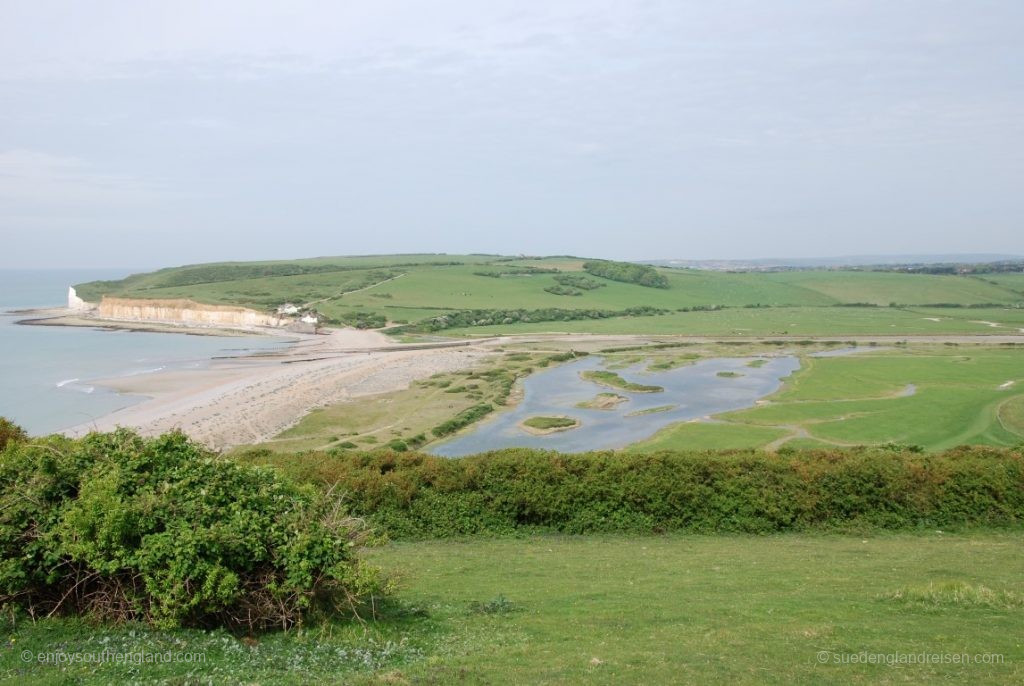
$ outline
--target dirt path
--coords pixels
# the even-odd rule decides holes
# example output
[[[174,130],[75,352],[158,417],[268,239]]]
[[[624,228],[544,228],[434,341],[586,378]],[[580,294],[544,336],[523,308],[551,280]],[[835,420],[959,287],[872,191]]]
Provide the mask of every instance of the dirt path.
[[[369,285],[361,288],[348,291],[343,291],[338,293],[318,300],[312,301],[302,305],[302,309],[307,309],[315,305],[342,297],[347,295],[364,291],[377,287],[388,282],[393,281],[406,275],[406,273],[402,273],[395,276]]]

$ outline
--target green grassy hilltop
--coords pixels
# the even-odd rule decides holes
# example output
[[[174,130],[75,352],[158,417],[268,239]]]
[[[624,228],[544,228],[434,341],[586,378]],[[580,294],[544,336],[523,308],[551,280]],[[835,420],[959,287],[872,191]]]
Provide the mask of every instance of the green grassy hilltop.
[[[742,273],[655,268],[612,262],[559,257],[525,259],[480,255],[419,254],[382,256],[344,257],[245,263],[220,263],[169,268],[116,281],[78,284],[78,295],[93,302],[105,295],[151,299],[186,298],[210,304],[234,304],[266,311],[286,302],[314,307],[333,322],[378,326],[387,323],[409,325],[412,329],[458,335],[560,331],[605,333],[743,335],[926,334],[1016,333],[1024,324],[1024,274],[943,275],[878,271],[807,270],[766,273]]]

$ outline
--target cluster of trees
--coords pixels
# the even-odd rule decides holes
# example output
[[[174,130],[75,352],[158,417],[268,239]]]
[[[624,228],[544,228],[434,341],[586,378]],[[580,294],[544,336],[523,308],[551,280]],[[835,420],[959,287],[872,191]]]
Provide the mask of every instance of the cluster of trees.
[[[656,288],[669,288],[670,284],[667,278],[653,267],[646,265],[624,262],[602,261],[588,261],[583,263],[583,269],[589,274],[611,280]]]
[[[550,286],[543,289],[544,291],[555,295],[564,296],[582,296],[582,291],[573,288],[560,285],[553,285],[555,286]]]
[[[578,309],[549,308],[530,310],[525,309],[503,310],[471,310],[457,311],[424,320],[409,328],[410,331],[431,332],[453,328],[507,324],[554,321],[590,320],[629,316],[645,316],[665,314],[667,310],[645,306],[627,308],[622,310]]]
[[[603,287],[607,284],[594,280],[578,274],[559,274],[553,277],[556,282],[560,285],[581,290],[592,290]]]
[[[593,290],[607,285],[581,275],[565,274],[558,274],[554,278],[556,285],[544,288],[545,291],[556,295],[569,296],[581,296],[583,291]]]

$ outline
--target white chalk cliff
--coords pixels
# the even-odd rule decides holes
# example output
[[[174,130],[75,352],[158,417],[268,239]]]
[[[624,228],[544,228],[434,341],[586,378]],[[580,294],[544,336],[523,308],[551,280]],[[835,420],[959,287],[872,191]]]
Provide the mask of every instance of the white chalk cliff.
[[[67,308],[76,311],[89,311],[95,309],[94,305],[85,301],[78,296],[75,287],[68,287],[67,304]]]
[[[99,304],[98,315],[102,318],[129,321],[228,326],[235,327],[262,326],[279,327],[288,325],[292,320],[241,307],[203,304],[185,299],[152,300],[121,298],[104,296]]]

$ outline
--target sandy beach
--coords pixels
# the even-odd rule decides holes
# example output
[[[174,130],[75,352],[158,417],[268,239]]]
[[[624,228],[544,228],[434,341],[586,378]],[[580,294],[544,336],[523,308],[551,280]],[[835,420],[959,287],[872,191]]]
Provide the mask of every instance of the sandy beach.
[[[311,409],[374,394],[404,389],[413,381],[436,373],[468,368],[490,353],[482,348],[461,343],[427,346],[402,345],[377,332],[338,328],[325,335],[287,334],[296,342],[284,351],[216,360],[206,369],[168,371],[93,381],[122,393],[145,395],[147,400],[63,432],[74,437],[94,430],[107,431],[120,426],[135,428],[145,435],[154,435],[178,428],[215,450],[267,440],[300,420]]]

